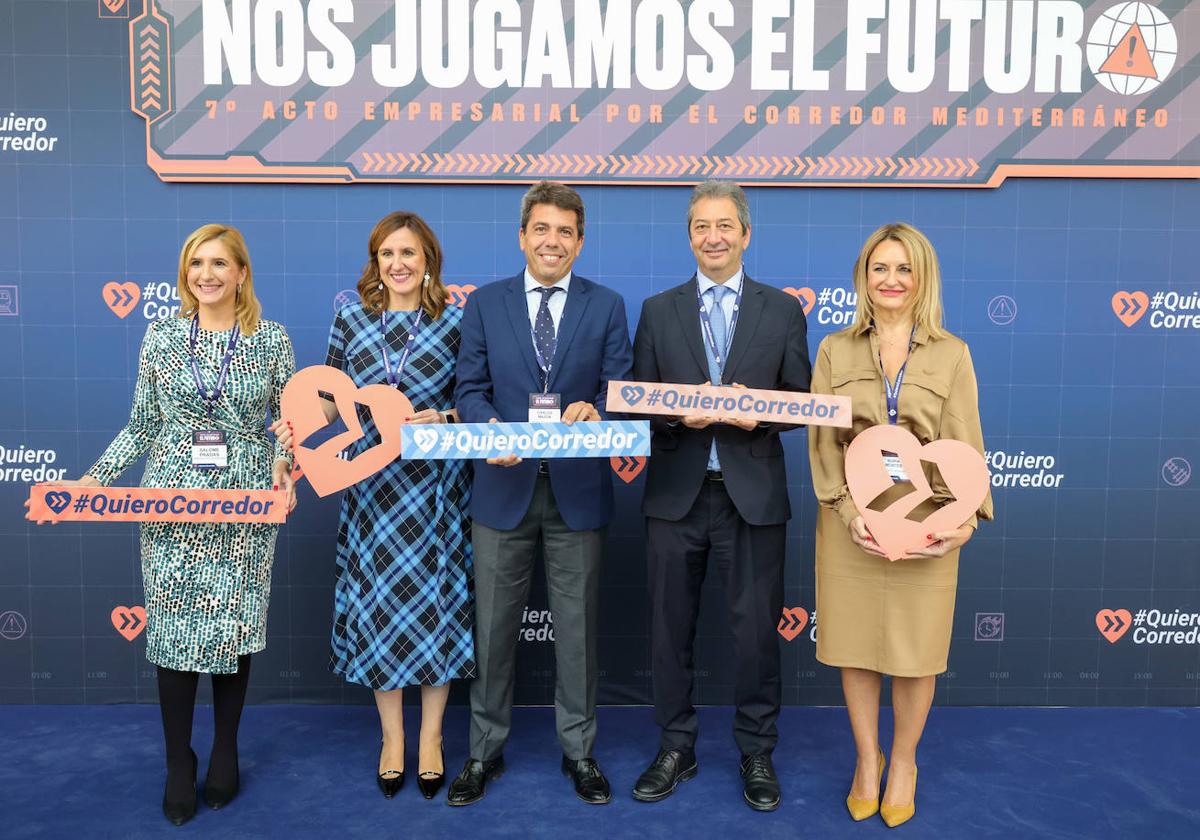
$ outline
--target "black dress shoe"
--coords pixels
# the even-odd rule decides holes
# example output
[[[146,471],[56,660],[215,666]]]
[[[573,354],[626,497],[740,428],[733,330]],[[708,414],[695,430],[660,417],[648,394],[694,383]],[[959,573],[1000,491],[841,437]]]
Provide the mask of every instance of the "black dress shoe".
[[[698,773],[694,750],[661,749],[649,767],[639,777],[633,789],[633,796],[636,800],[646,802],[656,802],[666,798],[673,793],[678,783],[692,778]]]
[[[445,777],[444,772],[445,763],[444,754],[444,748],[440,746],[441,759],[444,771],[435,773],[431,771],[419,772],[417,778],[417,786],[425,799],[430,800],[436,795],[443,785]]]
[[[377,775],[377,782],[378,786],[385,798],[391,799],[400,791],[403,786],[405,779],[405,771],[386,770]]]
[[[166,787],[162,804],[163,813],[171,823],[177,826],[184,824],[196,814],[196,780],[198,761],[194,751],[192,751],[191,787],[190,796],[178,801],[172,801],[167,792],[171,787],[171,776],[169,770]]]
[[[460,774],[451,784],[448,790],[447,803],[452,806],[462,806],[472,804],[483,797],[486,783],[500,777],[505,769],[502,755],[483,763],[475,759],[469,759]]]
[[[769,754],[742,755],[740,769],[744,785],[744,799],[752,809],[760,811],[773,811],[779,807],[781,800],[780,786]]]
[[[611,789],[609,783],[593,758],[588,757],[576,760],[572,760],[564,756],[561,767],[563,774],[572,778],[578,798],[590,804],[605,804],[609,802],[611,797]]]
[[[213,810],[219,809],[230,803],[238,794],[240,787],[240,774],[235,766],[233,782],[231,786],[227,787],[220,785],[215,785],[206,779],[204,798],[205,803]]]

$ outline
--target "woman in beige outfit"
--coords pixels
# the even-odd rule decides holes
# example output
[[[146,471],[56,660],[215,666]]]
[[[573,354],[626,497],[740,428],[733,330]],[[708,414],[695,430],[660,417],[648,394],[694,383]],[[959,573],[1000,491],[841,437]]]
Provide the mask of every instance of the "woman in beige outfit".
[[[983,454],[975,376],[967,344],[943,329],[939,270],[934,250],[925,235],[905,224],[889,224],[876,231],[864,245],[853,271],[858,307],[853,325],[822,340],[813,370],[812,391],[852,398],[853,428],[809,427],[809,450],[815,491],[820,503],[816,540],[817,659],[841,669],[843,688],[857,749],[857,766],[847,805],[856,821],[879,812],[891,827],[910,819],[915,809],[916,751],[933,698],[936,675],[946,670],[956,590],[959,548],[972,537],[978,518],[992,518],[991,497],[959,528],[932,534],[930,545],[897,562],[888,561],[869,532],[846,486],[844,451],[859,431],[891,421],[914,434],[922,444],[946,438],[964,441]],[[881,807],[879,793],[885,762],[878,736],[879,698],[883,674],[891,675],[895,732],[891,753],[891,769]],[[926,466],[935,495],[916,510],[926,514],[953,498],[938,475]]]

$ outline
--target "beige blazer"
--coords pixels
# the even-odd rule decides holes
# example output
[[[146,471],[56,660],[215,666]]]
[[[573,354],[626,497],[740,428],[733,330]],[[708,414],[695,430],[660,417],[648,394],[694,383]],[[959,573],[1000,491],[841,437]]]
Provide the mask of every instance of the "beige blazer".
[[[846,329],[827,336],[820,344],[812,375],[811,392],[850,397],[852,404],[853,425],[849,429],[824,426],[809,426],[808,437],[814,491],[821,505],[834,510],[847,525],[860,514],[849,493],[844,472],[844,451],[855,436],[866,428],[888,422],[878,339],[873,329],[859,336]],[[899,396],[899,425],[914,434],[923,444],[940,438],[964,441],[983,454],[983,440],[978,409],[978,388],[967,343],[954,336],[933,340],[926,329],[917,327]],[[975,527],[979,519],[992,519],[993,505],[990,490],[976,514],[963,523]],[[952,498],[940,477],[931,476],[934,504],[943,504]]]

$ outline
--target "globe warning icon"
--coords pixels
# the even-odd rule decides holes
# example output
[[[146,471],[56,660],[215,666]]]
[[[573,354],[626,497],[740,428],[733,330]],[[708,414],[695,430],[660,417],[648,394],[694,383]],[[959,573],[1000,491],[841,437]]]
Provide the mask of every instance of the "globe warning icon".
[[[1177,57],[1178,41],[1175,28],[1165,14],[1153,5],[1143,2],[1125,2],[1107,9],[1092,26],[1086,42],[1086,53],[1089,67],[1099,83],[1112,92],[1124,95],[1142,94],[1156,88],[1173,68]]]

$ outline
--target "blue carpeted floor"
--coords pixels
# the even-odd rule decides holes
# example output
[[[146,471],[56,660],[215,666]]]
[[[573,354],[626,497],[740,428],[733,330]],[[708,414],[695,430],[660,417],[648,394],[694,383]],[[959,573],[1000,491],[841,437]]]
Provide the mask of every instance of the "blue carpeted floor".
[[[771,815],[752,812],[742,803],[729,708],[703,709],[698,776],[661,804],[639,804],[628,796],[633,781],[656,751],[657,735],[649,708],[602,708],[597,758],[614,785],[614,802],[601,808],[579,802],[560,772],[551,709],[518,709],[504,777],[489,786],[485,800],[468,808],[448,808],[442,798],[425,802],[411,781],[393,801],[384,800],[374,785],[379,730],[373,707],[257,706],[246,709],[241,738],[243,793],[226,809],[214,813],[202,805],[195,819],[179,829],[169,825],[159,812],[164,772],[157,706],[0,706],[0,837],[246,837],[461,838],[490,837],[819,838],[837,837],[1200,838],[1200,756],[1200,709],[1027,709],[934,708],[922,747],[916,819],[891,833],[877,817],[855,825],[843,809],[853,761],[844,709],[787,707],[781,721],[782,741],[774,757],[784,790],[784,805]],[[456,772],[465,760],[466,710],[450,708],[445,728],[448,770]],[[198,707],[194,742],[203,776],[211,733],[210,707]],[[415,769],[416,708],[408,710],[411,774]]]

